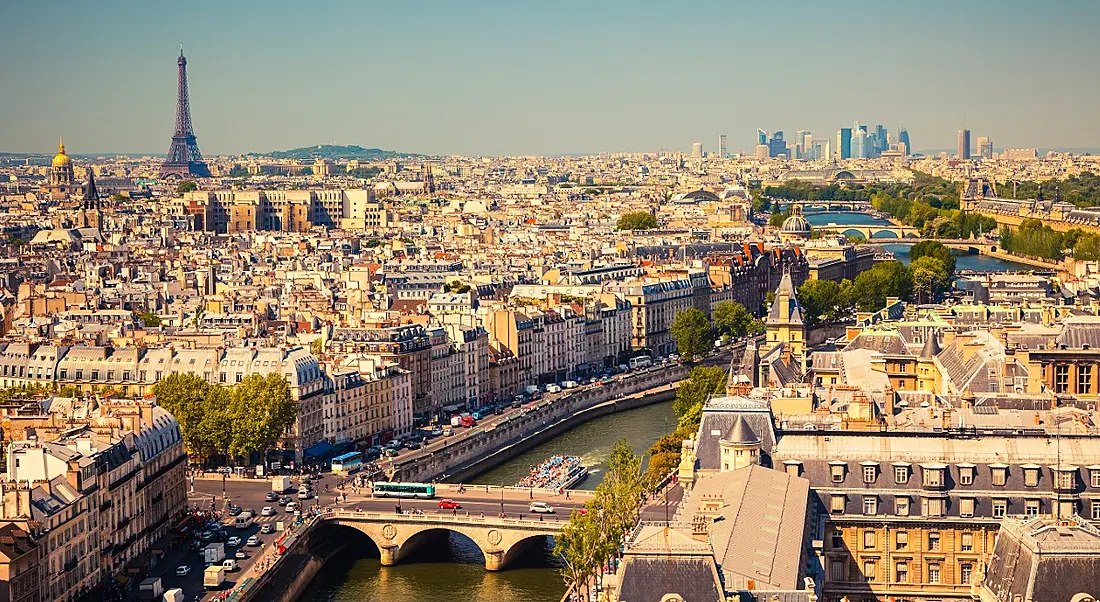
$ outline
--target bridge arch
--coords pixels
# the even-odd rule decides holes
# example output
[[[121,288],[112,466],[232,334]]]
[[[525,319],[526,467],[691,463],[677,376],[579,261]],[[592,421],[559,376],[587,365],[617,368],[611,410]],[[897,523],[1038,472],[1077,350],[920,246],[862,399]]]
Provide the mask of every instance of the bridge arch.
[[[881,239],[885,238],[894,239],[899,239],[898,233],[893,230],[889,229],[883,229],[881,230],[872,230],[870,238],[876,238]]]
[[[326,556],[325,552],[330,547],[338,547],[343,551],[347,551],[364,556],[381,556],[382,547],[371,533],[355,524],[344,524],[333,521],[326,521],[319,526],[310,539],[311,551],[320,556]]]
[[[865,231],[857,228],[851,228],[844,230],[840,233],[845,236],[857,236],[861,237],[866,238],[866,234]]]
[[[548,534],[536,533],[520,538],[513,542],[508,548],[504,550],[501,567],[513,564],[516,560],[526,552],[531,550],[537,546],[544,546],[553,541],[554,536]]]

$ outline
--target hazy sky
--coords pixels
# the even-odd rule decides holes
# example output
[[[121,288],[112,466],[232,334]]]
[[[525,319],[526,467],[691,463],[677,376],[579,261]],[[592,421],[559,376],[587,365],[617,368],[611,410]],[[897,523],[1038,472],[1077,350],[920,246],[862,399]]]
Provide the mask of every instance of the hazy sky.
[[[964,119],[974,135],[989,135],[997,147],[1100,147],[1100,81],[1095,68],[1100,52],[1100,2],[1093,0],[923,0],[919,2],[835,0],[643,2],[581,1],[303,1],[259,0],[120,1],[4,0],[0,5],[0,147],[2,151],[51,151],[62,134],[72,153],[166,152],[173,129],[178,41],[186,43],[193,121],[201,150],[207,155],[274,150],[331,142],[436,154],[512,155],[674,149],[688,151],[695,140],[714,151],[719,133],[728,134],[730,151],[753,149],[756,127],[829,136],[853,121],[908,128],[915,149],[951,148]]]

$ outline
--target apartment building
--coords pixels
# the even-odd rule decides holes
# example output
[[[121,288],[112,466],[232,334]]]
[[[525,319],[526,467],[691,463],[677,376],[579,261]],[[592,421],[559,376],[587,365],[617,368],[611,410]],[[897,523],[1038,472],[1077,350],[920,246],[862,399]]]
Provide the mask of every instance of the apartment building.
[[[412,392],[413,413],[416,419],[426,421],[435,411],[431,396],[431,342],[423,326],[416,323],[396,326],[365,328],[335,328],[328,344],[331,352],[335,354],[368,354],[386,361],[394,362],[410,373]]]

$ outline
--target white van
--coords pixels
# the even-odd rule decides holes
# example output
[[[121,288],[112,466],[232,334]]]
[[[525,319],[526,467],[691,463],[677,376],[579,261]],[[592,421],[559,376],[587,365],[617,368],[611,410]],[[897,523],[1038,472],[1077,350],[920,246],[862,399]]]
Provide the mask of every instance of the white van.
[[[237,570],[238,566],[236,560],[232,559],[225,559],[222,563],[222,567],[228,572],[232,572]]]

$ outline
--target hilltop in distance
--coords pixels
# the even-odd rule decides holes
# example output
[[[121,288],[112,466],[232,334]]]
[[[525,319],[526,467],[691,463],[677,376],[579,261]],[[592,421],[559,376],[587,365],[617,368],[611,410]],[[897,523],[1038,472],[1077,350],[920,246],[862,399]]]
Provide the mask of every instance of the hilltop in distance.
[[[275,151],[267,153],[250,153],[249,156],[264,156],[276,159],[344,159],[376,160],[403,157],[418,157],[423,155],[408,153],[400,153],[396,151],[373,148],[367,148],[357,145],[329,145],[323,144],[314,146],[304,147],[282,151]]]

